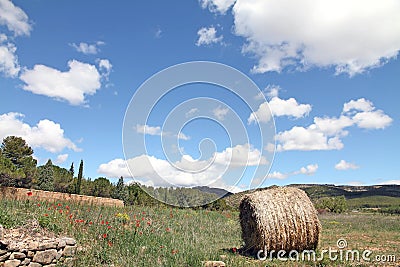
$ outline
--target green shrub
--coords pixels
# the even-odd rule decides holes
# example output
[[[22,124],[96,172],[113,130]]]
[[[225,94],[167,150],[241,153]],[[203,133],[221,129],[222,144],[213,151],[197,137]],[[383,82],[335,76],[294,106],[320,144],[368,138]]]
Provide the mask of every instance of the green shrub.
[[[320,198],[316,200],[315,207],[318,209],[325,209],[331,212],[337,213],[341,213],[347,210],[347,205],[346,200],[344,196],[340,196],[336,197],[326,197]]]

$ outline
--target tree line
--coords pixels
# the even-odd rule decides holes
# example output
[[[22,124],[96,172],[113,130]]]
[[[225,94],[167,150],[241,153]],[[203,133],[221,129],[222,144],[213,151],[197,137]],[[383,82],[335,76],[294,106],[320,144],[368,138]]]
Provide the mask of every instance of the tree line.
[[[164,205],[162,202],[171,204],[183,207],[188,206],[192,206],[197,203],[207,203],[215,199],[215,195],[211,193],[201,192],[200,190],[187,188],[162,188],[146,187],[143,191],[143,186],[138,183],[133,183],[125,186],[123,177],[119,178],[118,182],[114,185],[105,177],[99,177],[93,180],[84,178],[83,172],[84,164],[82,159],[79,165],[78,174],[75,176],[75,167],[73,161],[69,169],[63,168],[54,164],[50,159],[43,166],[37,166],[37,161],[33,156],[34,151],[21,137],[9,136],[3,139],[0,149],[0,186],[30,188],[42,190],[77,194],[120,199],[127,205]],[[203,208],[215,210],[221,210],[229,208],[222,198],[209,204],[203,206]],[[158,198],[161,202],[148,195],[148,193]]]
[[[56,165],[49,159],[43,166],[37,166],[37,161],[33,156],[34,151],[21,137],[9,136],[3,139],[0,149],[0,185],[3,186],[28,188],[65,193],[70,193],[88,195],[102,197],[109,197],[123,199],[125,195],[126,190],[122,176],[115,186],[106,177],[99,177],[94,180],[84,178],[83,173],[84,163],[82,159],[80,162],[77,176],[76,177],[73,162],[68,170]]]

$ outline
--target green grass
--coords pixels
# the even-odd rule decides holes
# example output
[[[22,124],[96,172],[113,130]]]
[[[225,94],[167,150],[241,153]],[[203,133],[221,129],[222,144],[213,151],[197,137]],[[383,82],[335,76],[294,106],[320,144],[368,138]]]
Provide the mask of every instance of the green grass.
[[[382,196],[370,196],[366,197],[363,197],[351,199],[347,199],[347,204],[349,209],[371,208],[379,208],[400,207],[400,198],[398,197]]]
[[[282,262],[275,259],[271,261],[261,261],[235,253],[233,249],[241,246],[241,233],[237,212],[218,212],[202,210],[180,209],[164,207],[145,207],[133,206],[122,208],[112,208],[92,206],[82,206],[69,203],[50,203],[33,201],[27,202],[0,200],[0,222],[9,220],[4,218],[12,218],[14,223],[5,224],[6,227],[11,227],[30,219],[37,219],[43,227],[60,234],[74,237],[83,250],[78,253],[76,266],[122,266],[126,267],[147,266],[202,266],[202,261],[211,260],[222,260],[229,266],[238,267],[257,266],[294,266],[294,262]],[[370,249],[376,254],[395,254],[400,260],[400,216],[389,216],[377,214],[360,214],[324,215],[320,217],[323,228],[319,250],[331,248],[336,248],[336,241],[340,238],[345,238],[352,249]],[[343,262],[331,262],[326,258],[319,266],[334,266],[339,264],[346,266]],[[314,266],[318,263],[302,261],[301,265]]]

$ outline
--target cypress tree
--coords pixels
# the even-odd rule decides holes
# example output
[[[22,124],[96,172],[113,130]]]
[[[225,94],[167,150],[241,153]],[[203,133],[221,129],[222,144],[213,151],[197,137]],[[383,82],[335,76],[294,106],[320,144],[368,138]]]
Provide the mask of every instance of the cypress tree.
[[[127,195],[126,189],[124,184],[123,177],[121,176],[118,181],[114,191],[113,197],[124,201],[125,202]]]
[[[74,164],[73,161],[69,170],[70,174],[71,173],[73,179],[74,175]]]
[[[83,161],[82,159],[80,163],[79,170],[77,180],[75,192],[76,194],[80,194],[81,189],[81,185],[83,176]]]

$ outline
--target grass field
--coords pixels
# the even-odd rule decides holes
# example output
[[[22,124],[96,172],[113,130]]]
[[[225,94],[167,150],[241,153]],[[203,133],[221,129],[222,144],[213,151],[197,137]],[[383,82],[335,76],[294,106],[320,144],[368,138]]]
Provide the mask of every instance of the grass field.
[[[398,197],[382,196],[367,196],[369,197],[364,197],[349,199],[347,199],[347,204],[349,209],[371,208],[385,208],[396,207],[400,207],[400,198]]]
[[[37,219],[42,226],[61,235],[71,236],[76,238],[82,249],[77,256],[76,266],[116,266],[202,266],[202,262],[208,260],[222,260],[229,266],[334,266],[369,266],[378,265],[378,262],[368,262],[361,264],[357,262],[348,262],[344,260],[331,261],[327,256],[321,261],[285,262],[277,259],[262,261],[240,254],[239,249],[242,243],[240,227],[237,212],[218,212],[202,210],[181,209],[161,207],[141,207],[133,206],[122,208],[109,208],[93,206],[78,206],[71,203],[55,203],[39,202],[32,199],[28,201],[0,201],[0,223],[8,228],[18,225],[23,225],[28,219]],[[372,251],[371,260],[379,256],[383,257],[392,261],[395,255],[397,262],[383,263],[379,266],[400,266],[400,216],[394,216],[374,214],[350,213],[337,215],[333,214],[325,214],[320,216],[323,229],[320,244],[316,253],[328,248],[337,249],[337,239],[344,238],[349,246],[344,249],[357,249],[361,251],[368,249]]]

